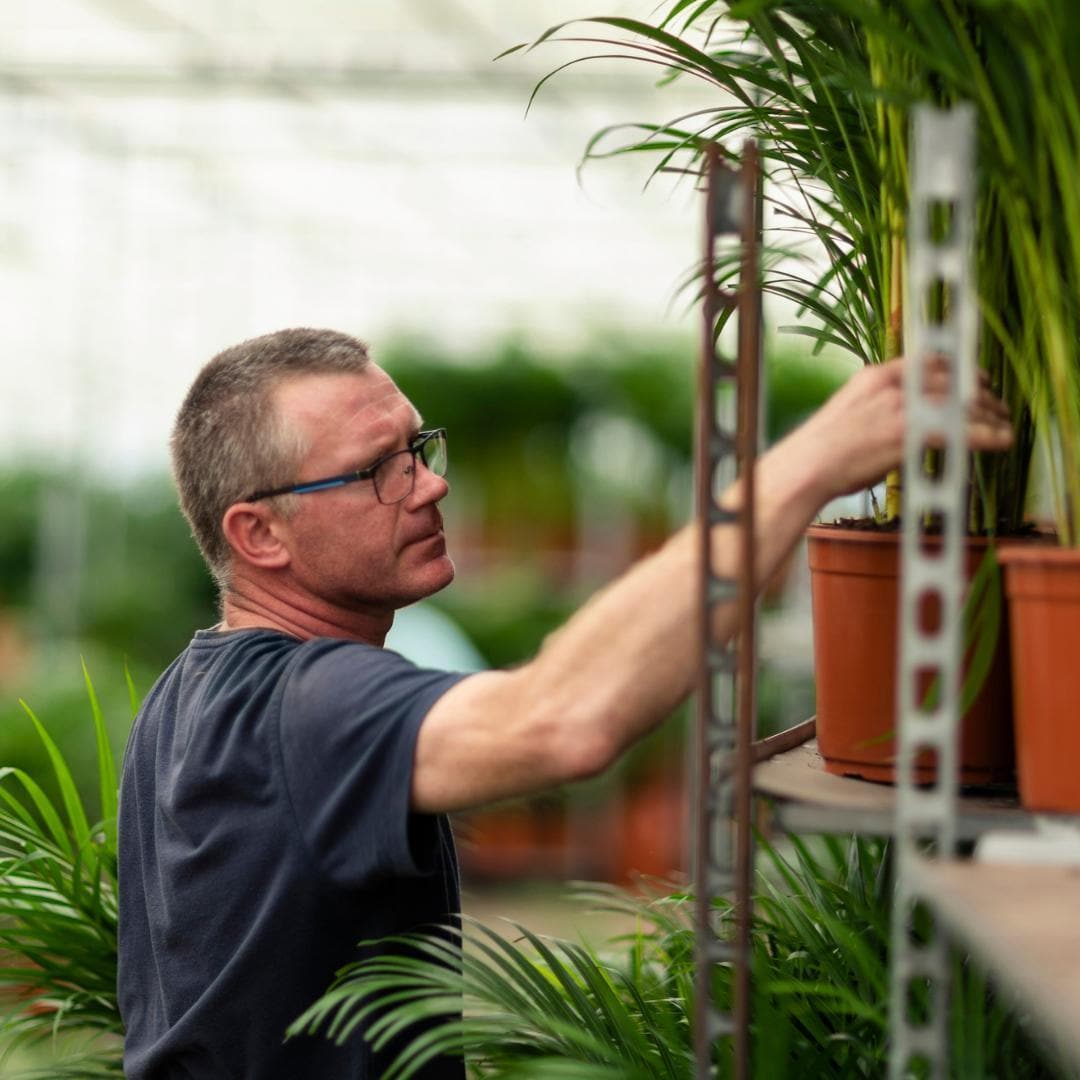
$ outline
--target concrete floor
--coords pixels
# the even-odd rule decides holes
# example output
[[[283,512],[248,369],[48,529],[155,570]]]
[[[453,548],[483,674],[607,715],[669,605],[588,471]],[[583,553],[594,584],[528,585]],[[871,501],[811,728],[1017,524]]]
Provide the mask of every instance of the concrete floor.
[[[519,885],[488,885],[463,888],[462,905],[464,914],[480,921],[489,928],[511,936],[517,936],[513,924],[517,923],[537,934],[574,941],[583,941],[594,947],[601,947],[616,936],[634,932],[638,922],[632,915],[596,910],[590,901],[575,897],[571,886],[555,883],[526,883]]]

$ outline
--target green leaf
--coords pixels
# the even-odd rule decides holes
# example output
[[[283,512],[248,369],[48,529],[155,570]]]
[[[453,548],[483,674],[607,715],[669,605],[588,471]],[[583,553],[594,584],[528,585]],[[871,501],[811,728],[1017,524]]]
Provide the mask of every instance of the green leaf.
[[[11,767],[2,767],[0,771],[0,783],[9,776],[20,782],[48,830],[48,835],[56,846],[67,855],[74,857],[71,839],[51,801],[36,782],[22,770]],[[0,797],[18,817],[22,821],[30,825],[34,833],[38,833],[37,824],[18,799],[0,785]]]
[[[100,704],[84,660],[81,660],[82,670],[91,708],[95,733],[99,779],[99,787],[103,827],[114,839],[118,809],[118,789],[115,763]],[[125,665],[125,670],[130,692],[131,688],[130,673]]]
[[[118,1050],[121,1023],[116,1002],[117,937],[117,897],[115,831],[90,833],[63,756],[29,708],[23,703],[45,745],[58,780],[70,828],[36,781],[17,768],[0,768],[0,959],[0,1044],[7,1050],[54,1040],[59,1033],[104,1033],[105,1041],[50,1063],[40,1076],[122,1076]],[[97,700],[88,684],[92,713]],[[111,759],[99,756],[99,768]],[[98,709],[95,724],[103,722]]]
[[[140,697],[136,689],[129,665],[125,663],[124,673],[125,677],[125,682],[128,693],[131,717],[134,719],[138,713],[141,703]]]
[[[83,849],[91,838],[87,818],[69,768],[61,752],[40,721],[26,702],[20,699],[20,704],[29,716],[48,755],[59,787],[77,849]]]
[[[977,698],[993,665],[1001,634],[1002,610],[1001,575],[997,562],[995,545],[990,542],[970,583],[964,606],[965,648],[968,665],[961,692],[960,714],[965,715]]]

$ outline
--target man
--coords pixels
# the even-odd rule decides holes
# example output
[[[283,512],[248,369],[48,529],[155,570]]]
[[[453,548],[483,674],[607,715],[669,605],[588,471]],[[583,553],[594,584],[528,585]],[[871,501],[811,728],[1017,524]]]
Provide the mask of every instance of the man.
[[[696,535],[689,526],[590,601],[521,668],[461,676],[419,669],[382,646],[396,609],[443,589],[454,578],[438,505],[447,494],[445,433],[424,430],[421,416],[355,339],[329,331],[293,329],[251,340],[217,355],[200,373],[180,410],[171,444],[181,504],[221,591],[221,623],[199,634],[152,689],[133,728],[124,761],[120,823],[120,1004],[127,1030],[124,1067],[131,1078],[377,1078],[387,1066],[358,1035],[342,1049],[316,1037],[281,1041],[286,1026],[322,992],[361,942],[448,920],[458,912],[457,870],[445,813],[593,775],[669,714],[692,689],[695,669]],[[818,414],[761,458],[757,471],[758,573],[765,581],[825,502],[880,478],[901,456],[903,421],[899,364],[858,373]],[[1001,449],[1011,441],[1004,409],[983,390],[971,414],[970,442],[979,449]],[[730,529],[717,528],[713,542],[721,565],[735,571],[738,545]],[[462,1077],[461,1062],[443,1062],[425,1075]],[[717,631],[730,634],[735,611],[719,610]],[[741,497],[737,484],[723,499],[734,507]]]

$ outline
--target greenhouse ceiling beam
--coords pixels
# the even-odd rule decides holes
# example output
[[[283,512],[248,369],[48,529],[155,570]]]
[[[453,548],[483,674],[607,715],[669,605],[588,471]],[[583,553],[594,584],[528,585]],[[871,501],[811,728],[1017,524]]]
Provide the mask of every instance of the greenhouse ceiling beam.
[[[192,189],[192,199],[220,218],[257,229],[266,227],[285,228],[317,255],[325,254],[325,243],[313,233],[310,220],[294,214],[285,214],[276,208],[261,214],[255,210],[249,193],[221,169],[217,156],[189,145],[147,148],[137,146],[119,129],[101,120],[75,99],[35,86],[31,91],[34,98],[50,102],[59,110],[57,118],[66,127],[52,126],[51,134],[103,159],[119,163],[139,158],[156,158],[172,160],[188,166],[185,178]],[[25,155],[42,136],[39,125],[28,125],[29,137],[22,139],[9,128],[3,153]],[[19,92],[27,92],[27,87],[18,86]],[[205,193],[212,187],[213,199]]]
[[[92,6],[108,13],[110,17],[117,19],[139,32],[156,34],[167,33],[178,33],[191,37],[204,36],[188,19],[182,19],[173,12],[165,9],[150,0],[92,0]]]
[[[520,73],[501,65],[497,66],[491,60],[479,67],[474,62],[475,53],[481,48],[486,56],[493,58],[505,52],[508,43],[490,25],[477,18],[474,12],[456,0],[409,0],[409,6],[416,12],[422,23],[438,37],[454,41],[466,65],[471,68],[474,77],[490,84],[493,90],[502,94],[503,90],[498,80],[505,75],[521,81]],[[548,82],[543,91],[545,99],[561,105],[572,105],[572,101],[566,94],[562,79]],[[531,81],[534,88],[536,81],[534,76]],[[580,88],[575,84],[575,94]]]
[[[298,92],[353,96],[378,95],[384,99],[393,91],[418,96],[455,94],[463,97],[513,95],[525,102],[538,81],[534,74],[505,71],[482,74],[469,70],[414,71],[390,68],[322,65],[312,60],[301,63],[240,63],[216,59],[180,63],[171,68],[79,62],[30,62],[9,60],[0,62],[0,82],[12,93],[49,96],[58,90],[106,92],[121,95],[153,95],[174,96],[229,91],[269,97],[296,96]],[[563,77],[572,84],[574,98],[654,98],[655,87],[638,79],[609,75],[569,76]]]
[[[537,74],[492,62],[508,43],[458,0],[410,0],[408,5],[436,37],[457,45],[463,67],[435,70],[388,68],[367,64],[361,59],[343,60],[340,48],[334,55],[290,61],[279,53],[255,53],[250,57],[221,57],[216,34],[150,0],[91,0],[94,6],[140,33],[171,34],[188,45],[187,59],[165,70],[153,65],[118,68],[105,64],[52,64],[44,76],[84,87],[136,92],[174,90],[179,86],[204,86],[277,95],[317,89],[350,95],[385,91],[388,87],[412,94],[429,94],[434,90],[472,96],[513,94],[527,101],[538,80]],[[558,84],[545,86],[544,98],[562,100],[562,85],[568,81],[575,99],[613,96],[654,99],[655,84],[639,76],[614,74],[591,67],[585,73],[564,73]],[[485,52],[483,63],[475,62],[478,47]]]
[[[256,211],[249,192],[222,168],[219,154],[192,143],[157,144],[151,147],[139,145],[119,126],[102,119],[100,114],[75,94],[47,83],[34,82],[22,76],[0,82],[8,98],[46,102],[55,107],[59,124],[50,125],[51,135],[80,146],[85,152],[117,162],[136,158],[166,160],[187,166],[186,178],[194,200],[221,219],[258,229],[266,227],[287,228],[300,244],[319,258],[327,255],[326,239],[314,232],[310,218],[273,209],[261,214]],[[355,140],[323,138],[313,129],[303,134],[304,144],[324,157],[339,161],[360,160],[370,155],[370,148]],[[32,146],[16,136],[13,142],[10,129],[5,153],[23,154]],[[398,153],[397,157],[411,165],[424,165],[422,158]],[[36,123],[27,129],[35,141],[42,137],[42,127]],[[226,156],[233,158],[243,156],[243,152],[232,146]]]

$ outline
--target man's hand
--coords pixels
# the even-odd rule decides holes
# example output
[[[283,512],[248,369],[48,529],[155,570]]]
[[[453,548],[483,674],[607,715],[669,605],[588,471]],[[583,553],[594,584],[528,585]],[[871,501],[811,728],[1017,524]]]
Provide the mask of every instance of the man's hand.
[[[787,450],[816,465],[822,487],[822,502],[872,485],[903,461],[904,419],[903,379],[905,360],[899,359],[880,365],[868,366],[857,373],[787,440],[792,444]],[[972,450],[999,451],[1009,448],[1013,439],[1007,407],[991,393],[981,370],[976,396],[968,412],[968,445]],[[926,393],[941,394],[947,390],[947,374],[942,363],[932,361],[926,366]]]

